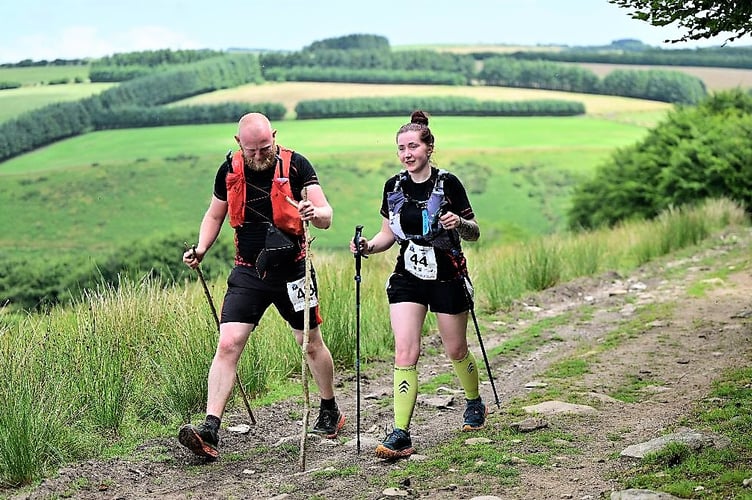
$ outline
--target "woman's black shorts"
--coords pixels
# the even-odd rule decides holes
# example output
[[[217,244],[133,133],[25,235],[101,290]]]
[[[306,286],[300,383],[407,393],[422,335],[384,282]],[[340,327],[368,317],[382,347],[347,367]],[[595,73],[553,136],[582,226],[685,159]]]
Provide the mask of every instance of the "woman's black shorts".
[[[467,281],[467,290],[463,276],[449,281],[425,280],[405,274],[392,273],[387,281],[386,291],[390,304],[409,302],[421,304],[427,306],[429,310],[435,313],[458,314],[469,310],[471,306],[468,296],[472,297],[472,285]]]

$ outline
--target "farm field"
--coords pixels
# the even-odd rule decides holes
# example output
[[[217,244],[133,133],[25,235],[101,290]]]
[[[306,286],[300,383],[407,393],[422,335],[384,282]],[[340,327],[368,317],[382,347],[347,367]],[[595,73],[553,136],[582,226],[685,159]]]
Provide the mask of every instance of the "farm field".
[[[48,85],[37,85],[11,89],[0,90],[0,122],[6,121],[26,112],[59,102],[76,101],[99,93],[113,86],[111,83],[72,83],[70,84]]]
[[[0,81],[13,82],[21,83],[24,86],[42,85],[52,81],[66,78],[72,81],[77,78],[88,82],[89,70],[89,65],[67,65],[63,66],[39,66],[17,67],[0,67]]]
[[[635,70],[647,70],[654,69],[680,71],[700,78],[709,90],[724,90],[738,87],[745,88],[752,88],[752,70],[748,69],[682,66],[630,65],[611,64],[597,63],[559,63],[563,64],[575,64],[591,70],[598,76],[602,78],[614,70],[618,69]],[[495,45],[440,45],[408,46],[398,48],[404,50],[411,50],[426,49],[459,54],[465,54],[481,52],[497,53],[503,55],[520,51],[531,52],[538,51],[559,52],[566,47],[550,45],[533,46]]]
[[[232,101],[241,102],[279,102],[284,104],[291,116],[297,103],[302,100],[365,97],[424,96],[461,96],[474,98],[480,100],[504,100],[508,101],[552,99],[577,101],[585,104],[587,115],[616,117],[621,113],[632,113],[661,114],[672,108],[672,104],[623,97],[516,88],[479,86],[407,85],[391,85],[303,82],[270,82],[259,85],[251,84],[204,94],[180,101],[172,105],[209,104]]]
[[[680,71],[699,78],[705,83],[706,87],[709,91],[715,91],[731,89],[739,87],[744,89],[748,88],[752,88],[752,69],[723,68],[705,67],[679,66],[622,65],[614,64],[588,63],[563,63],[566,64],[575,64],[591,70],[597,75],[602,78],[615,70],[651,70],[649,69],[672,71]]]

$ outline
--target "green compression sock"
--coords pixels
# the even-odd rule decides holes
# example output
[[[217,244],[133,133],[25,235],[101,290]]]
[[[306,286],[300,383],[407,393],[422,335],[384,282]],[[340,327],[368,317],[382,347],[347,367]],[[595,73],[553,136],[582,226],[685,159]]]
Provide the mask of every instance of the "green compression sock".
[[[406,367],[394,367],[394,427],[407,431],[409,427],[411,419],[416,402],[418,390],[418,377],[416,365]]]
[[[475,358],[471,351],[468,350],[467,355],[461,360],[452,360],[453,367],[457,375],[464,390],[466,399],[471,400],[479,397],[479,380]]]

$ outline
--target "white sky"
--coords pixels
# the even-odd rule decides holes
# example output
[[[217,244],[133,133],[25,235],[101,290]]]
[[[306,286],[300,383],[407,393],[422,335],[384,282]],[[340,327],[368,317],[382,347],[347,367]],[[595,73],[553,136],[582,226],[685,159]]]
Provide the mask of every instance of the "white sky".
[[[664,39],[678,37],[679,30],[669,27],[656,27],[631,18],[628,11],[602,0],[371,0],[365,3],[354,0],[125,0],[111,2],[107,0],[5,0],[0,5],[0,63],[15,62],[25,59],[42,60],[95,57],[140,50],[207,48],[221,50],[236,48],[298,50],[316,40],[358,33],[386,36],[392,46],[416,44],[497,44],[520,45],[552,44],[575,45],[604,45],[621,38],[635,38],[651,45],[678,48],[720,45],[726,37],[680,44],[662,44]],[[748,38],[729,44],[735,46],[752,45]]]

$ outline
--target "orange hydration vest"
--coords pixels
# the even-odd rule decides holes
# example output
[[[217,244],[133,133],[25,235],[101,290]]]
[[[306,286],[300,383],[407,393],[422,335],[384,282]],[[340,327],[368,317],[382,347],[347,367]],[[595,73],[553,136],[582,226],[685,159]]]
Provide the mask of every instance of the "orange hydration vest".
[[[292,193],[289,176],[292,150],[279,146],[279,154],[277,158],[277,176],[272,179],[272,183],[270,196],[272,208],[273,224],[278,228],[293,235],[300,236],[304,234],[304,228],[297,208],[290,204],[286,198],[295,199]],[[227,196],[230,224],[234,229],[242,226],[245,222],[246,186],[243,153],[239,150],[232,155],[231,162],[231,169],[226,176]]]

